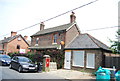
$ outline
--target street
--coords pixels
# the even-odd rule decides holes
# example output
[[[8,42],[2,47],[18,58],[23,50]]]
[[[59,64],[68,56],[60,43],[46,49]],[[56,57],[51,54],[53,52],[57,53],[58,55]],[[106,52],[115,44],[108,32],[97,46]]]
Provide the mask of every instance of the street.
[[[67,81],[65,79],[54,75],[51,75],[46,72],[39,73],[29,72],[19,73],[18,71],[11,69],[10,70],[8,66],[0,66],[0,80],[6,79],[10,79],[10,80],[13,79],[11,80],[18,79],[20,80],[21,78],[22,80],[25,79],[33,79],[31,80],[36,79],[40,79],[38,80],[43,79],[58,79],[63,81]],[[7,80],[7,81],[8,81],[8,80]]]

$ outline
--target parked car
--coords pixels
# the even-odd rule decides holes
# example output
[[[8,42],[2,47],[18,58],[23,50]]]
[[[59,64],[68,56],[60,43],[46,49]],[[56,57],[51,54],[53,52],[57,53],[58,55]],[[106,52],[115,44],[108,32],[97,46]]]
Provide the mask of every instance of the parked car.
[[[10,65],[11,59],[12,58],[8,55],[4,54],[0,54],[0,62],[1,64],[0,65]]]
[[[37,65],[32,62],[29,58],[22,56],[14,56],[11,61],[9,68],[12,68],[18,70],[19,72],[28,71],[37,71]]]

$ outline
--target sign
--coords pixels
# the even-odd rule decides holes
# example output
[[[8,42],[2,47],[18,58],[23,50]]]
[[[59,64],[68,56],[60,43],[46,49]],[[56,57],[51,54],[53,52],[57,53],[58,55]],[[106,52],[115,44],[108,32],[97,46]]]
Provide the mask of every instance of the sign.
[[[20,49],[20,51],[19,52],[23,54],[27,52],[24,52],[27,50],[23,49]]]

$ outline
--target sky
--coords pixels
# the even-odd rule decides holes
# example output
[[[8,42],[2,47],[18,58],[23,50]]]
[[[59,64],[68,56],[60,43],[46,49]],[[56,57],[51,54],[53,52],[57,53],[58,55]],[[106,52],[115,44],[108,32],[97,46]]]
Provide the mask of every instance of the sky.
[[[0,0],[0,40],[10,36],[11,31],[17,31],[43,21],[55,16],[56,16],[70,10],[96,0]],[[109,39],[113,40],[117,40],[115,36],[118,29],[117,27],[113,28],[101,29],[102,30],[87,31],[89,30],[103,28],[109,27],[118,26],[118,3],[120,0],[98,0],[96,2],[86,6],[78,9],[73,12],[75,12],[77,25],[78,25],[81,32],[82,33],[88,33],[97,39],[109,46],[110,46],[111,43],[110,43]],[[57,26],[64,24],[66,24],[70,22],[70,16],[71,12],[66,14],[49,21],[45,22],[45,29]],[[40,26],[38,25],[35,26],[26,30],[18,32],[18,34],[20,34],[23,36],[27,35],[29,37],[28,39],[30,40],[30,36],[34,34],[40,30]]]

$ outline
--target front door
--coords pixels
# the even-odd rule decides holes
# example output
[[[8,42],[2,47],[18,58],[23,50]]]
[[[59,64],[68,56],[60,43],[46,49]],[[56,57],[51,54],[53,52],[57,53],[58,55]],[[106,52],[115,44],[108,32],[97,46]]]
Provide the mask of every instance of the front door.
[[[71,69],[71,51],[65,51],[65,55],[64,66],[65,69]]]

